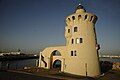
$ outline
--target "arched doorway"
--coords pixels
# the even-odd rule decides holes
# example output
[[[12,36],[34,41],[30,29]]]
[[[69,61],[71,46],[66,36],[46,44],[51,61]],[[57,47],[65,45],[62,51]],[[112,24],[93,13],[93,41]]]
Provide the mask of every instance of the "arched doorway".
[[[54,69],[61,70],[61,60],[55,60],[53,63],[53,67]]]
[[[54,69],[61,70],[61,54],[58,50],[54,50],[51,54],[50,61],[50,69]]]

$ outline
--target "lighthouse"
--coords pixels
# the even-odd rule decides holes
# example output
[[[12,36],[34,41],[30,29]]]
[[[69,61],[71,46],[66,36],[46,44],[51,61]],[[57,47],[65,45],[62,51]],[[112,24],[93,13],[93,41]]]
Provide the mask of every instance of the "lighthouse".
[[[85,75],[85,74],[90,76],[99,75],[100,73],[99,68],[99,64],[98,53],[99,45],[97,43],[96,33],[95,28],[95,24],[97,20],[97,16],[93,14],[86,12],[86,11],[82,5],[78,5],[76,9],[75,8],[75,13],[74,13],[70,15],[66,18],[66,22],[67,26],[65,28],[65,33],[66,43],[66,47],[67,45],[69,49],[71,52],[71,56],[73,57],[66,58],[69,60],[66,60],[69,65],[71,65],[71,67],[67,68],[67,71],[72,73],[77,74]]]
[[[60,71],[72,74],[86,76],[91,76],[91,77],[95,76],[100,75],[99,59],[98,54],[99,46],[97,42],[97,40],[95,28],[95,24],[97,20],[97,16],[94,14],[87,12],[83,6],[79,4],[75,9],[74,13],[66,17],[65,35],[66,40],[66,44],[62,46],[50,47],[45,48],[41,53],[40,51],[39,66],[40,67],[46,68],[48,69],[59,68]]]

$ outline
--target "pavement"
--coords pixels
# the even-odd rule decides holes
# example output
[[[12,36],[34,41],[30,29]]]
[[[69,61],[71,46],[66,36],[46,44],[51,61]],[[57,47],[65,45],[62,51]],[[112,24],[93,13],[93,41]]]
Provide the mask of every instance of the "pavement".
[[[44,76],[31,73],[19,71],[11,70],[4,70],[0,71],[0,80],[94,80],[96,79],[87,78],[81,79],[78,77],[79,78],[76,77],[70,76],[64,75],[66,76],[61,75],[57,76],[57,75],[52,76],[44,75]]]
[[[51,74],[47,74],[50,72],[48,71],[42,71],[37,73],[33,73],[21,71],[11,70],[0,70],[0,80],[120,80],[120,71],[118,70],[111,70],[104,74],[99,76],[98,78],[86,77],[81,77],[73,75],[67,74],[63,74],[61,73],[62,74],[57,74],[55,72],[51,73],[53,72],[50,71]],[[54,75],[53,73],[54,73],[55,73]],[[48,73],[45,73],[46,72]]]
[[[120,70],[109,70],[111,71],[106,72],[103,76],[100,77],[96,80],[120,80]]]
[[[0,71],[0,80],[58,80],[60,79],[47,77],[41,76],[39,76],[32,74],[27,73],[29,74],[26,73],[21,73],[8,71]]]

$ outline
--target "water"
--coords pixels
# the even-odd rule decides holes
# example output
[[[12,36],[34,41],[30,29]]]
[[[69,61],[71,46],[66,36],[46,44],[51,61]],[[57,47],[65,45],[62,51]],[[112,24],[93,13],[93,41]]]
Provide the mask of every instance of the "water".
[[[100,61],[104,61],[115,62],[120,62],[120,58],[100,58],[99,57]]]
[[[35,67],[36,65],[36,60],[39,60],[37,59],[26,59],[28,60],[24,60],[10,61],[6,61],[0,62],[0,70],[1,68],[10,69],[23,69],[25,67]],[[105,61],[116,62],[120,62],[120,59],[114,58],[100,58],[100,61]]]
[[[0,62],[0,69],[23,69],[25,67],[35,67],[36,65],[36,60],[38,59],[27,59],[25,60],[10,61],[6,61]]]

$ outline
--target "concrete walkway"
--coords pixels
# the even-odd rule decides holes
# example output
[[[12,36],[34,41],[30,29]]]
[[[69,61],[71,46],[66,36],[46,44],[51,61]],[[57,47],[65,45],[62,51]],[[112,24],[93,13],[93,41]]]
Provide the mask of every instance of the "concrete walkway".
[[[31,73],[20,71],[9,70],[7,71],[0,71],[0,80],[120,80],[120,71],[115,70],[111,70],[105,74],[100,76],[99,77],[95,79],[96,78],[86,77],[78,77],[74,75],[69,75],[71,74],[67,75],[69,74],[57,74],[49,75],[51,74],[47,75],[49,74],[43,74],[46,72],[42,71],[40,72],[36,74],[37,73]],[[44,75],[41,75],[42,74]]]
[[[0,71],[0,80],[59,80],[55,78],[46,77],[34,75],[30,74],[22,73],[15,72],[5,71]]]

